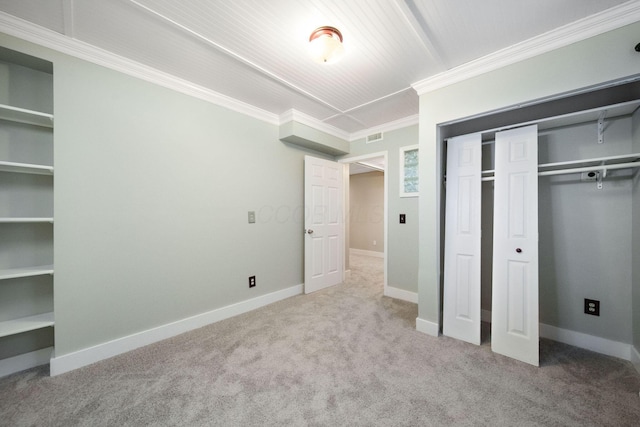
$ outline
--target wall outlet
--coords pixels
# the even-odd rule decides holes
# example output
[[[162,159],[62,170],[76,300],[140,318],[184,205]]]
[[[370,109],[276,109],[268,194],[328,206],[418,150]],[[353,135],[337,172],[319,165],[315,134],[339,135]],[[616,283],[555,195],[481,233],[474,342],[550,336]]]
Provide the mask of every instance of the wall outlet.
[[[249,287],[251,288],[256,286],[256,276],[250,276],[249,279]]]
[[[599,316],[600,308],[600,301],[596,300],[588,299],[584,298],[584,313],[590,315]]]
[[[255,211],[249,211],[248,214],[248,223],[252,224],[256,222],[256,220]]]
[[[373,245],[376,246],[377,245],[377,241],[375,240],[373,240]]]

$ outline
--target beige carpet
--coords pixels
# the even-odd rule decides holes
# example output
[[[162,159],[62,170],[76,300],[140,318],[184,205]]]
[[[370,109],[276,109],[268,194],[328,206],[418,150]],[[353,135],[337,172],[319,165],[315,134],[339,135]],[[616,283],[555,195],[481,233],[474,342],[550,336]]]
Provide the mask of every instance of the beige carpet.
[[[140,425],[221,426],[339,426],[444,426],[640,426],[640,377],[628,362],[545,340],[541,341],[541,368],[536,368],[493,353],[488,345],[475,346],[444,337],[434,338],[415,331],[416,305],[383,297],[381,259],[353,256],[351,278],[347,283],[307,296],[300,296],[56,377],[47,377],[47,367],[29,370],[0,380],[0,426],[136,426]]]

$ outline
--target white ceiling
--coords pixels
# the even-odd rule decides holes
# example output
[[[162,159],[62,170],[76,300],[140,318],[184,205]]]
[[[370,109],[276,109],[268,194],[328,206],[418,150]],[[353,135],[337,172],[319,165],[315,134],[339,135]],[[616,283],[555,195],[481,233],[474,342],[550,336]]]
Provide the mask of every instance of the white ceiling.
[[[362,161],[349,163],[349,174],[351,175],[372,172],[378,171],[379,172],[384,172],[386,168],[384,156],[381,156],[373,158],[368,158]]]
[[[196,1],[148,0],[0,0],[0,12],[25,20],[64,36],[129,59],[277,116],[294,111],[349,136],[394,122],[415,118],[418,112],[418,96],[412,85],[435,76],[440,76],[478,59],[585,21],[612,11],[639,4],[640,0],[278,0],[202,0]],[[311,30],[324,25],[336,26],[343,33],[346,53],[340,62],[333,64],[317,64],[307,57],[306,47]]]

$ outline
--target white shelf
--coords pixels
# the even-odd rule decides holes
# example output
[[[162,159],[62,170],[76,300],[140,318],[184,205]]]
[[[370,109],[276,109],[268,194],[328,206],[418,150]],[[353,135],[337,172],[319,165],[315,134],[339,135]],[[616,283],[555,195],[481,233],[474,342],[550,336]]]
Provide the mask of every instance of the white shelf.
[[[3,337],[48,327],[54,326],[54,316],[53,312],[26,317],[8,321],[0,322],[0,337]]]
[[[26,173],[29,174],[53,175],[53,167],[51,166],[31,164],[10,162],[4,161],[0,161],[0,172]]]
[[[605,167],[611,165],[630,163],[636,162],[640,160],[640,153],[632,153],[630,154],[595,158],[560,162],[556,162],[544,164],[540,164],[538,167],[540,171],[547,170],[552,170],[556,168],[576,167],[577,168],[595,166],[600,166]]]
[[[49,128],[53,128],[53,116],[52,114],[10,106],[4,104],[0,104],[0,119],[16,122],[30,124]]]
[[[587,159],[539,164],[538,167],[538,176],[545,176],[585,172],[589,171],[608,170],[625,169],[640,168],[640,153],[632,153],[630,154],[602,157]],[[486,170],[481,173],[486,176],[482,176],[482,181],[494,181],[495,170]]]
[[[45,266],[41,266],[22,268],[0,269],[0,280],[4,280],[18,278],[36,276],[40,275],[53,274],[53,265],[47,265]]]
[[[42,223],[44,222],[53,223],[54,219],[51,217],[30,217],[18,218],[0,217],[0,223]]]

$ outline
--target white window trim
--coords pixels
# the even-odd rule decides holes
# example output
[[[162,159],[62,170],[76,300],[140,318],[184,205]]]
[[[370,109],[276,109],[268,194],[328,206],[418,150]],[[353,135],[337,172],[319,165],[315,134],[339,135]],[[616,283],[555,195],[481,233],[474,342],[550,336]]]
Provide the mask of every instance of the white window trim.
[[[408,146],[400,147],[399,152],[399,166],[400,174],[399,193],[400,197],[419,197],[419,191],[410,193],[404,191],[405,173],[404,167],[404,163],[405,151],[419,150],[419,145],[417,144]]]

